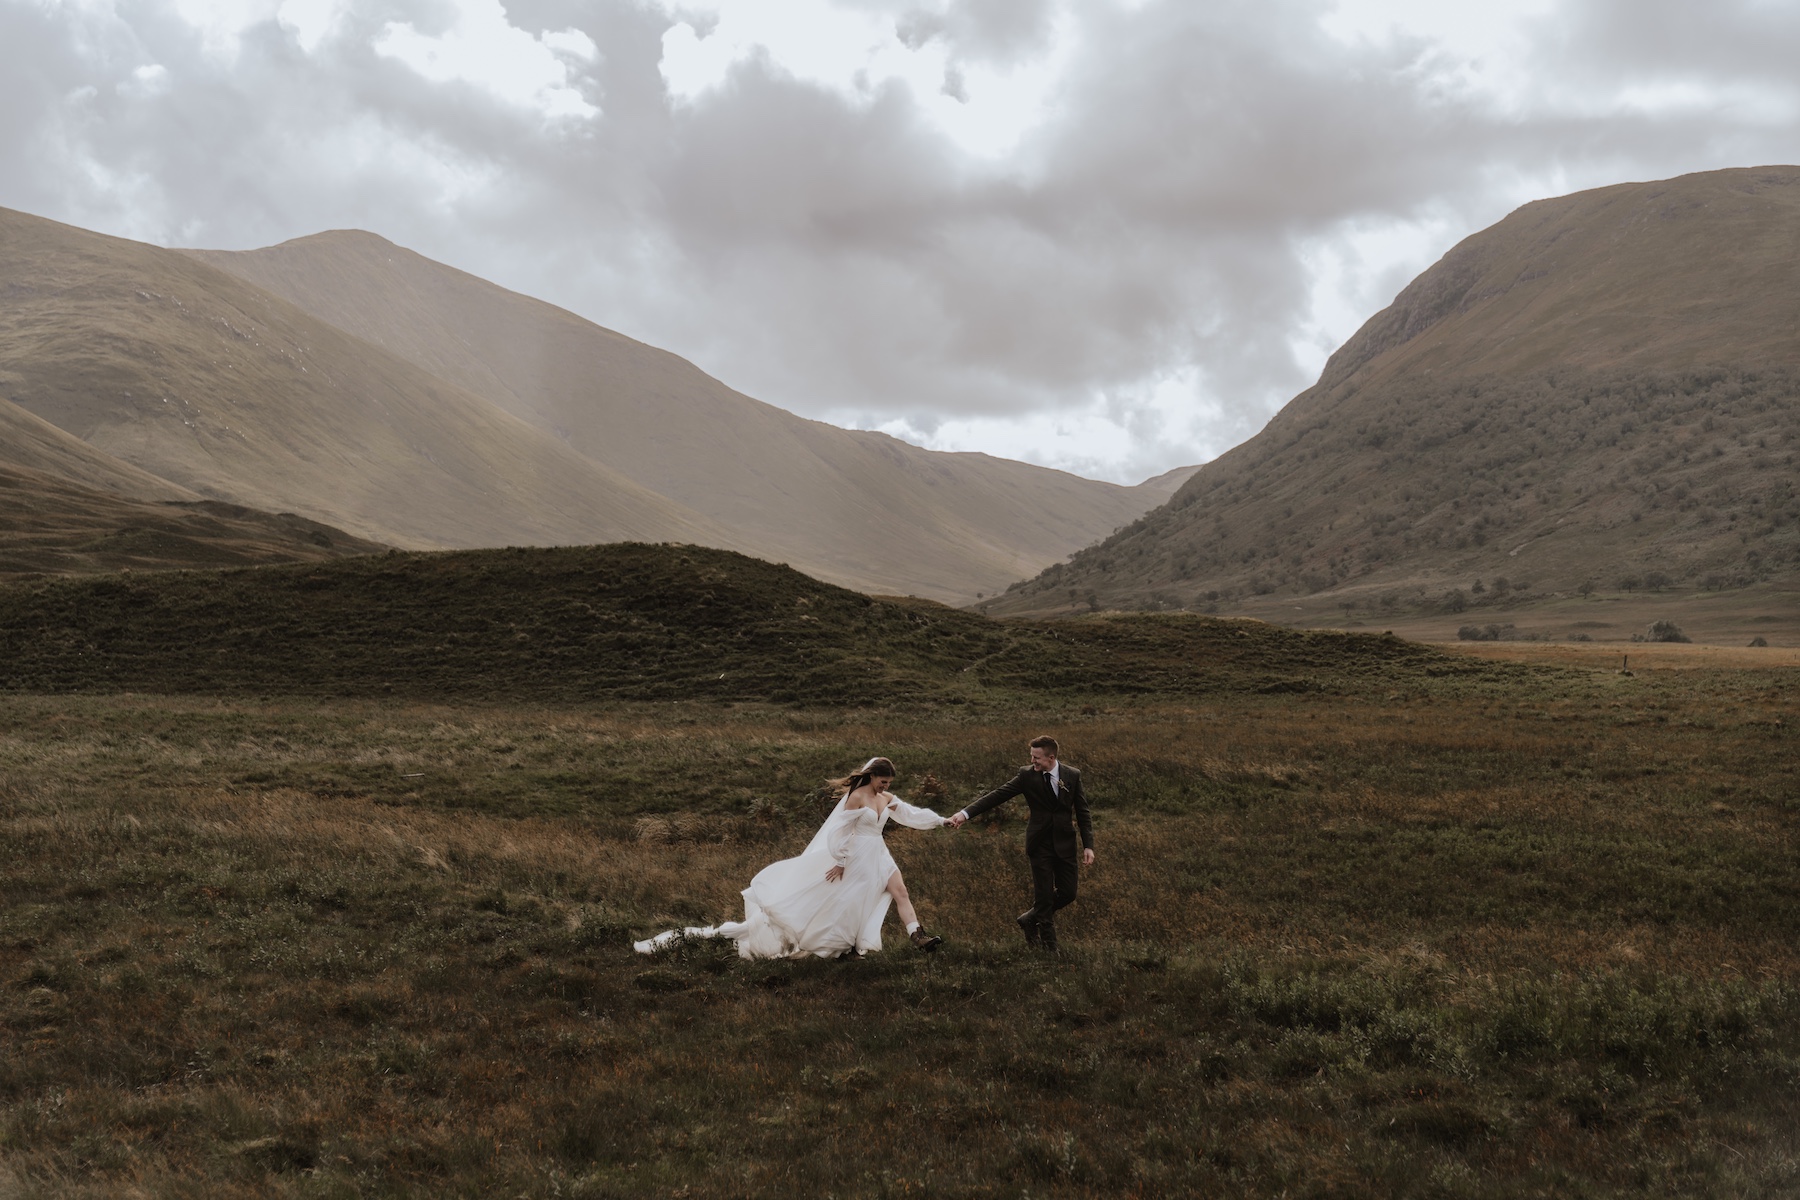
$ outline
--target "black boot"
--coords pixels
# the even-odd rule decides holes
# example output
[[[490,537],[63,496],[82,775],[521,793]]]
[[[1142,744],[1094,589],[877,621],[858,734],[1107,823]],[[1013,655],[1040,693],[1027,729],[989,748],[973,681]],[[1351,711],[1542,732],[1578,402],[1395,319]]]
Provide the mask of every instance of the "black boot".
[[[1055,925],[1052,920],[1045,919],[1038,923],[1039,943],[1044,951],[1048,953],[1057,953],[1059,949]]]
[[[1037,946],[1040,942],[1040,926],[1037,915],[1037,910],[1034,908],[1016,917],[1016,921],[1023,932],[1028,946]]]

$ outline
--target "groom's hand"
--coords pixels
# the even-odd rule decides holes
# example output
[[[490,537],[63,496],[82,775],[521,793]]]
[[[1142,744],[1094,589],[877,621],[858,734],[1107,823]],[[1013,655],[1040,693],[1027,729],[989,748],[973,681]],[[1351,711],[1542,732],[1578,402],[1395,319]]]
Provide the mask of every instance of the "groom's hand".
[[[1082,862],[1083,866],[1091,866],[1095,858],[1095,851],[1091,848],[1083,849]]]
[[[959,811],[948,819],[948,824],[953,828],[959,828],[968,821],[968,817],[966,811]]]

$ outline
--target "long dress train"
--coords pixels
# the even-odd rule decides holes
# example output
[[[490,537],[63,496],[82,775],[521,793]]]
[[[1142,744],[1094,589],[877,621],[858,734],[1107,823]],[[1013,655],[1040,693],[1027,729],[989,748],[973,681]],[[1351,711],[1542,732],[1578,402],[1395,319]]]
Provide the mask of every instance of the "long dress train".
[[[897,868],[881,833],[888,820],[915,829],[934,829],[948,822],[938,814],[891,797],[882,813],[866,807],[847,809],[841,799],[801,855],[762,868],[744,891],[745,920],[669,931],[633,945],[639,953],[653,954],[679,938],[724,937],[735,940],[741,958],[776,958],[833,957],[848,951],[867,952],[881,949],[881,928],[891,900],[886,887]],[[834,864],[844,866],[844,876],[829,882],[825,875]]]

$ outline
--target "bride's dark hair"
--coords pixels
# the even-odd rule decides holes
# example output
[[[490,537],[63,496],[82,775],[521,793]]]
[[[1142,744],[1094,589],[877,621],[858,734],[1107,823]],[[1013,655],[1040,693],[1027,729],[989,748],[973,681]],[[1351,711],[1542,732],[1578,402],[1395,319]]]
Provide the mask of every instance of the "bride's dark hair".
[[[868,783],[872,778],[879,777],[892,779],[896,773],[892,762],[884,757],[873,757],[856,771],[845,777],[827,780],[827,785],[840,797]]]

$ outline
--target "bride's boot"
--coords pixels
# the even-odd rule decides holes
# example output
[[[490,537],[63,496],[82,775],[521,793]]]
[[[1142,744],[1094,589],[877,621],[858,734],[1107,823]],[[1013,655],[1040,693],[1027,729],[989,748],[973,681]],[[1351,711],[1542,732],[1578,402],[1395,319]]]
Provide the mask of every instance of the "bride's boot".
[[[921,928],[913,929],[909,936],[912,943],[915,947],[923,951],[930,952],[936,951],[943,943],[943,937],[928,934]]]

